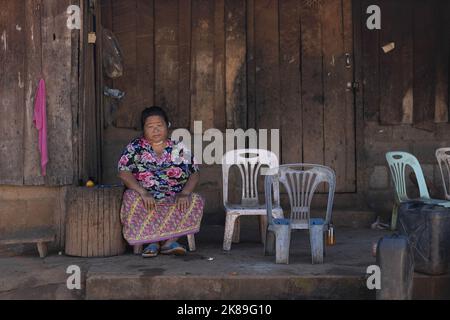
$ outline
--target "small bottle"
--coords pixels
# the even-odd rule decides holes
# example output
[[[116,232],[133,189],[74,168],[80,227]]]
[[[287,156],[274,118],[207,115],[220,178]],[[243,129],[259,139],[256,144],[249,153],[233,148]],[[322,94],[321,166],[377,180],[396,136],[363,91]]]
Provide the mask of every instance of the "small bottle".
[[[334,228],[332,224],[330,224],[329,228],[326,235],[326,243],[328,246],[332,246],[336,244],[335,237]]]

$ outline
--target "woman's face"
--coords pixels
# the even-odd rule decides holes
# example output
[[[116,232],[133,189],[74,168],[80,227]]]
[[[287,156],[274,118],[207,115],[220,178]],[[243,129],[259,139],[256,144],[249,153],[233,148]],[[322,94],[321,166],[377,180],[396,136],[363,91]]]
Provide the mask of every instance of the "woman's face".
[[[152,143],[158,143],[167,139],[168,133],[168,129],[166,124],[163,118],[159,116],[151,116],[146,119],[144,126],[144,135],[146,139]]]

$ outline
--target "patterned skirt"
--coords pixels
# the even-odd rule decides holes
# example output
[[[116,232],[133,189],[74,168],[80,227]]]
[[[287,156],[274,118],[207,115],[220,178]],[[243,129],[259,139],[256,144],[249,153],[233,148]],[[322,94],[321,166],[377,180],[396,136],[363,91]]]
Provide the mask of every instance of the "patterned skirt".
[[[124,237],[130,245],[137,245],[162,241],[187,235],[194,234],[199,232],[203,214],[204,200],[200,195],[193,193],[190,197],[189,207],[183,211],[178,209],[175,202],[175,197],[171,197],[156,201],[156,208],[151,211],[147,211],[144,206],[141,196],[134,190],[127,189],[124,194],[123,199],[120,216],[123,228],[123,233]]]

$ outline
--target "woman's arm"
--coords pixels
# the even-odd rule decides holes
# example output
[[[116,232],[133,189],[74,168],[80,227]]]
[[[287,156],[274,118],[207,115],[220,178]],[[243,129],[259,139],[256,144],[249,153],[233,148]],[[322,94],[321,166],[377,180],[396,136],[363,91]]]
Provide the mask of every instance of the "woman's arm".
[[[190,176],[183,189],[181,193],[177,195],[176,199],[177,207],[181,210],[186,210],[189,206],[189,197],[188,197],[194,190],[198,182],[200,177],[199,172],[195,172]]]
[[[141,195],[142,199],[147,210],[151,210],[154,208],[155,204],[155,200],[149,193],[146,189],[141,186],[132,174],[131,172],[127,171],[120,171],[118,175],[118,176],[123,182],[126,186],[129,189],[133,190],[137,192]]]
[[[191,174],[182,191],[181,194],[186,195],[190,195],[194,190],[200,178],[200,176],[199,172],[194,172],[196,173]]]

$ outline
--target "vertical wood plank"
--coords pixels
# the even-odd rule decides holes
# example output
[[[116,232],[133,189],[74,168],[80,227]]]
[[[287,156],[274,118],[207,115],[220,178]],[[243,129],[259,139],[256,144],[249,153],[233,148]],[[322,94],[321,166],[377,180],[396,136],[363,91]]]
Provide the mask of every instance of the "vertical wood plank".
[[[45,183],[44,178],[41,174],[40,157],[39,151],[37,147],[38,137],[38,133],[33,122],[34,106],[37,87],[42,74],[41,53],[41,12],[42,0],[25,1],[25,24],[24,28],[26,49],[26,70],[25,93],[24,134],[24,151],[27,156],[23,158],[24,168],[24,184],[29,185],[41,185]]]
[[[226,31],[226,23],[225,0],[215,0],[214,27],[214,66],[215,80],[214,111],[214,127],[220,130],[225,130],[227,126],[226,115],[226,73],[225,75],[226,67]]]
[[[109,213],[109,197],[105,196],[110,193],[109,189],[105,189],[105,195],[101,200],[101,205],[102,209],[104,212],[103,235],[103,242],[104,252],[111,252],[111,236],[110,232],[111,216]]]
[[[247,123],[247,107],[246,64],[246,32],[245,27],[246,9],[246,5],[244,1],[234,0],[226,0],[225,5],[226,44],[226,114],[227,128],[245,128]]]
[[[336,184],[338,189],[345,187],[345,163],[346,159],[345,140],[345,125],[342,125],[345,118],[342,112],[345,108],[345,100],[342,99],[343,91],[345,84],[341,82],[344,75],[345,60],[343,44],[342,15],[342,8],[340,0],[331,0],[324,3],[321,8],[322,14],[322,39],[323,65],[324,117],[324,163],[335,170],[336,174]]]
[[[118,78],[114,80],[114,87],[120,89],[126,93],[125,97],[121,100],[120,106],[117,112],[117,117],[116,126],[124,128],[139,128],[140,124],[139,116],[142,110],[138,102],[139,98],[139,94],[137,90],[137,43],[136,39],[138,15],[137,12],[137,0],[126,0],[128,1],[112,0],[114,17],[113,22],[113,30],[119,42],[123,56],[124,62],[124,71],[122,77]]]
[[[302,40],[302,96],[303,118],[303,161],[309,163],[324,164],[324,150],[323,119],[324,115],[323,104],[323,92],[322,77],[323,73],[322,60],[322,31],[320,19],[320,9],[314,6],[308,6],[306,1],[302,1],[301,11],[300,15],[301,19]]]
[[[352,186],[350,177],[354,178],[354,151],[347,149],[347,144],[352,142],[354,138],[354,129],[352,112],[346,113],[347,109],[353,111],[351,101],[347,101],[351,104],[347,107],[346,95],[349,93],[351,98],[353,93],[346,91],[346,84],[345,80],[352,81],[347,75],[346,60],[346,53],[352,56],[352,52],[346,52],[344,46],[344,33],[343,26],[344,19],[343,12],[343,8],[341,0],[325,1],[322,7],[322,28],[323,36],[322,40],[323,64],[324,106],[324,150],[325,164],[335,170],[336,174],[336,183],[338,192],[349,191],[353,191],[354,181]],[[349,167],[349,172],[346,171],[348,163],[353,165]],[[349,179],[350,185],[346,185]]]
[[[104,101],[104,77],[102,60],[103,50],[103,36],[102,13],[101,2],[96,2],[95,7],[95,23],[94,27],[97,37],[95,48],[95,107],[96,121],[95,148],[96,152],[93,159],[96,163],[96,170],[95,178],[98,183],[102,183],[102,175],[103,151],[102,147],[104,123],[104,107],[103,109]]]
[[[362,0],[352,1],[352,15],[353,31],[354,35],[353,39],[354,43],[354,80],[361,84],[359,87],[363,89],[355,90],[355,106],[354,104],[355,112],[355,145],[356,153],[355,151],[356,171],[359,173],[364,172],[365,168],[363,159],[365,150],[363,149],[365,139],[364,134],[365,121],[364,98],[363,93],[364,88],[363,79],[363,66],[364,68],[363,59],[363,29],[365,26],[363,22],[365,17],[362,13],[363,12]],[[357,175],[356,188],[358,190],[363,190],[365,187],[365,181],[361,177],[361,175]]]
[[[436,9],[435,4],[430,3],[430,1],[416,0],[411,3],[413,7],[414,25],[413,35],[414,34],[413,48],[414,52],[414,69],[413,73],[414,81],[414,113],[413,111],[414,126],[423,129],[433,130],[435,115],[435,87],[436,71],[435,54],[437,45],[436,40],[436,32],[435,28],[436,22]]]
[[[345,181],[345,192],[356,192],[357,177],[356,172],[356,130],[357,126],[355,113],[355,91],[348,89],[344,89],[343,85],[355,81],[355,75],[357,72],[355,69],[354,35],[353,30],[353,17],[352,0],[341,0],[342,6],[342,18],[344,53],[349,54],[350,58],[350,65],[343,68],[342,78],[340,84],[340,88],[345,100],[344,112],[345,116],[345,163],[342,164],[345,168],[345,173],[344,177]]]
[[[112,4],[112,0],[102,0],[100,4],[101,8],[102,22],[103,27],[107,29],[112,30],[113,28],[113,17]]]
[[[103,205],[103,201],[105,197],[107,195],[105,191],[106,189],[101,188],[98,193],[99,195],[96,200],[97,200],[97,210],[98,214],[97,229],[97,237],[98,247],[97,252],[98,256],[105,256],[105,248],[104,244],[105,232],[104,228],[106,219],[105,218],[108,214],[107,212],[105,213]]]
[[[256,84],[256,94],[255,98],[257,111],[256,112],[256,123],[258,129],[280,129],[280,92],[279,37],[278,4],[278,0],[263,0],[255,2],[255,55],[256,77],[255,86]]]
[[[383,14],[383,19],[381,31],[380,45],[384,46],[392,42],[395,42],[395,49],[386,53],[382,52],[380,59],[380,74],[382,80],[380,84],[380,119],[382,124],[389,124],[412,123],[413,97],[413,50],[412,27],[412,6],[406,0],[396,1],[381,0],[380,7]]]
[[[214,64],[214,2],[206,0],[192,0],[192,25],[191,78],[191,129],[194,121],[202,121],[204,130],[214,127],[214,108],[210,107],[214,105],[214,91],[215,87]]]
[[[0,113],[0,134],[1,138],[0,143],[0,158],[5,160],[0,161],[0,184],[23,185],[24,168],[23,166],[24,156],[24,131],[25,82],[28,80],[25,73],[25,26],[25,1],[21,1],[5,1],[1,2],[2,8],[0,11],[0,71]]]
[[[435,31],[438,36],[436,40],[437,41],[437,45],[435,57],[436,61],[436,75],[435,83],[436,81],[435,98],[435,122],[440,123],[448,122],[449,118],[449,60],[448,58],[450,54],[450,3],[447,1],[435,1],[437,8],[437,23],[435,27]]]
[[[365,0],[361,0],[361,9],[360,14],[363,18],[361,19],[362,51],[361,63],[363,70],[362,76],[363,75],[361,87],[363,96],[364,112],[364,119],[367,121],[379,121],[380,105],[380,55],[382,51],[380,41],[380,32],[378,29],[370,30],[366,27],[366,21],[369,15],[365,12],[370,5],[380,5],[378,1]],[[385,23],[383,19],[381,23]]]
[[[71,91],[72,36],[71,31],[67,26],[67,8],[72,2],[68,0],[48,0],[43,2],[42,15],[42,62],[43,76],[46,81],[47,95],[48,150],[49,154],[49,162],[47,166],[47,181],[49,185],[67,185],[72,183],[74,170],[73,165],[72,120]]]
[[[180,0],[178,4],[178,36],[179,40],[178,49],[179,72],[178,79],[178,109],[180,113],[178,117],[178,126],[184,128],[189,128],[190,120],[191,97],[190,86],[191,62],[191,0]]]
[[[281,77],[280,94],[281,110],[282,114],[280,127],[282,144],[281,150],[282,152],[280,160],[284,163],[299,163],[303,161],[302,146],[302,140],[303,136],[302,129],[302,108],[300,92],[301,88],[300,51],[300,38],[301,40],[299,1],[288,0],[286,1],[280,1],[279,7],[280,13],[280,70]]]
[[[255,51],[255,23],[254,0],[247,0],[247,14],[246,16],[247,20],[246,31],[247,59],[247,114],[247,128],[256,128],[256,89],[255,85],[256,79]]]
[[[98,212],[96,209],[96,199],[98,195],[97,192],[90,194],[90,190],[87,188],[85,188],[84,196],[83,198],[87,205],[88,224],[87,229],[88,236],[87,247],[87,256],[92,257],[96,255],[97,247],[97,220]]]
[[[80,77],[83,67],[80,67],[82,55],[81,52],[81,30],[72,30],[71,37],[72,56],[71,61],[71,97],[70,95],[72,115],[79,115],[80,109],[80,98],[81,94],[80,83],[81,77]],[[74,183],[77,183],[81,175],[80,165],[81,161],[81,155],[80,150],[81,146],[79,116],[72,116],[72,138],[74,158],[73,161],[73,171]],[[79,5],[82,9],[82,3],[78,0],[71,2],[75,5]]]
[[[94,18],[90,8],[85,4],[83,7],[83,23],[80,41],[82,44],[82,54],[81,62],[83,66],[80,76],[81,80],[80,85],[80,107],[79,124],[81,127],[79,134],[81,152],[80,173],[78,177],[84,184],[91,177],[94,179],[98,177],[98,163],[97,158],[98,154],[97,150],[98,138],[97,134],[98,126],[98,118],[96,105],[96,100],[95,57],[95,49],[94,45],[88,43],[88,34],[94,31]]]
[[[141,110],[154,104],[154,22],[154,2],[146,0],[137,0],[137,28],[136,32],[137,42],[136,46],[137,54],[137,80],[139,99],[139,105]]]
[[[175,127],[179,127],[178,119],[182,118],[179,113],[178,104],[179,57],[178,54],[178,0],[172,0],[168,1],[160,0],[156,0],[155,3],[155,102],[159,105],[167,110],[170,119],[172,120]]]

